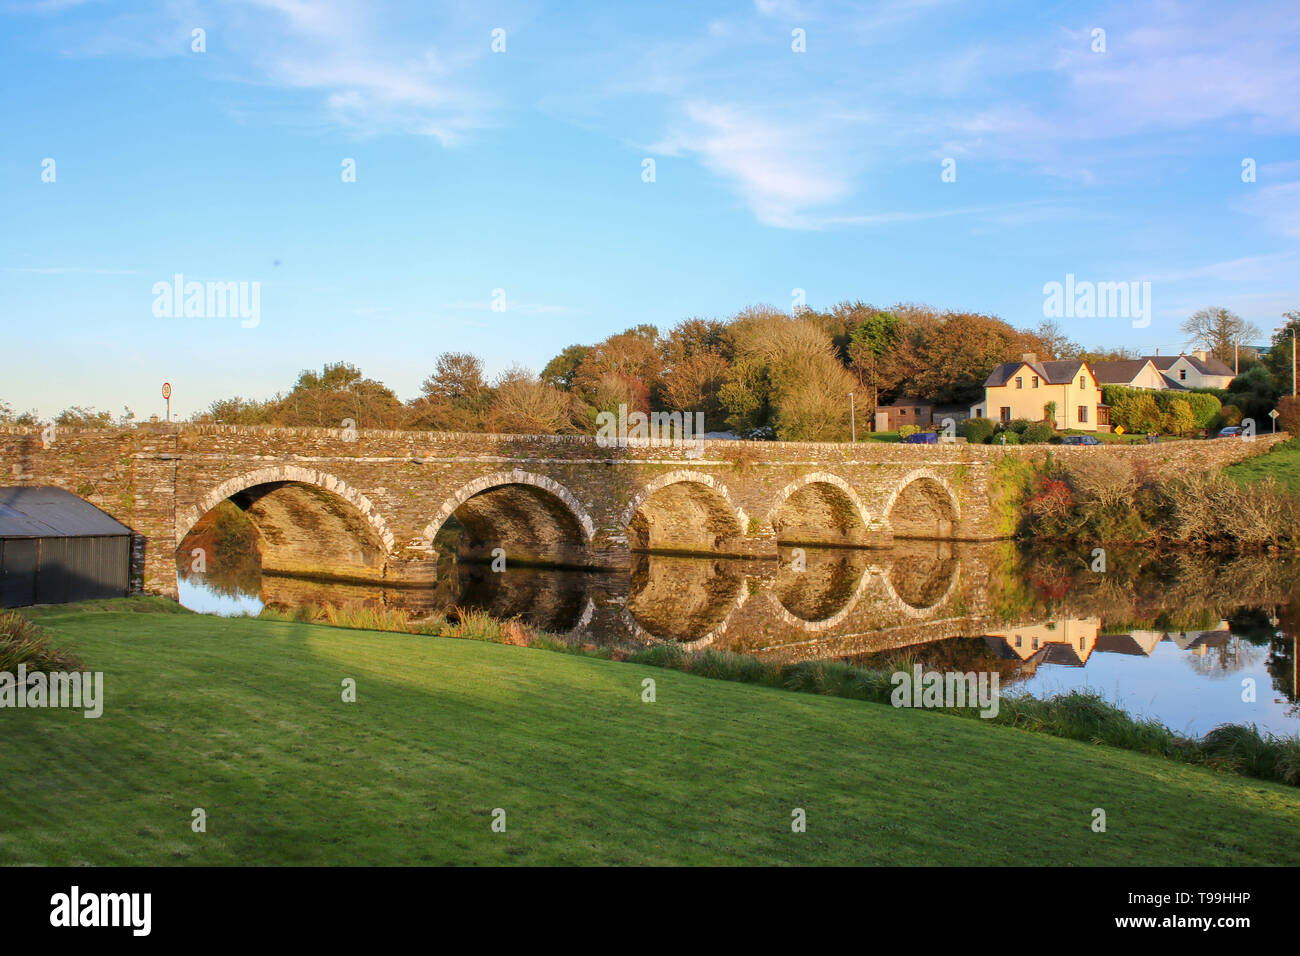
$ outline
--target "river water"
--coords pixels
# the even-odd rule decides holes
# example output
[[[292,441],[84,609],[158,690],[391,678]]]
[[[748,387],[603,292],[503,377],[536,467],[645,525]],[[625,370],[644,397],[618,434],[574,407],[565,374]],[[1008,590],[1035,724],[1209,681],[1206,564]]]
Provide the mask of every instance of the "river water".
[[[1263,556],[1213,557],[1111,550],[1101,571],[1092,552],[1022,551],[1007,542],[988,546],[914,541],[883,550],[784,548],[778,561],[635,555],[631,572],[606,573],[515,567],[499,572],[443,554],[437,587],[420,589],[349,585],[261,573],[255,555],[199,574],[182,565],[178,573],[181,604],[199,612],[229,615],[316,604],[403,608],[415,617],[460,608],[483,610],[588,644],[642,644],[658,640],[746,653],[781,661],[825,659],[889,668],[915,664],[942,671],[997,671],[1003,693],[1021,690],[1040,696],[1075,688],[1091,688],[1135,715],[1154,717],[1179,732],[1199,735],[1224,722],[1248,723],[1274,733],[1300,733],[1295,661],[1300,623],[1300,559]]]

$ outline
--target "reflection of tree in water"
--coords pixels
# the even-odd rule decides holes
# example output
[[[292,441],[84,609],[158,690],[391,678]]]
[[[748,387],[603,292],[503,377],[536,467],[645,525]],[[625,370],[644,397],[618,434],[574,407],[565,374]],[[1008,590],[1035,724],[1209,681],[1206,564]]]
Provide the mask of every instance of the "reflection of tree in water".
[[[630,586],[626,607],[638,624],[653,636],[663,639],[689,641],[703,637],[724,621],[745,585],[743,571],[733,562],[633,553]]]
[[[1280,692],[1290,704],[1288,714],[1295,716],[1300,715],[1300,683],[1297,679],[1297,652],[1300,641],[1300,595],[1279,608],[1276,615],[1277,631],[1270,644],[1270,656],[1267,669],[1272,678],[1274,689]]]
[[[1006,607],[1009,621],[1066,615],[1102,617],[1107,629],[1127,627],[1173,631],[1208,630],[1245,606],[1267,606],[1277,601],[1277,595],[1288,594],[1300,577],[1300,562],[1292,557],[1260,554],[1222,555],[1107,547],[1105,572],[1092,571],[1093,554],[1083,549],[1054,549],[1049,545],[1036,545],[1032,551],[1021,551],[1011,566],[1001,569],[992,586],[1002,591],[1017,592],[1017,582],[1023,581],[1030,587]]]
[[[193,581],[220,595],[230,597],[258,597],[261,587],[261,560],[258,531],[246,514],[230,500],[224,500],[200,519],[182,541],[175,554],[178,573],[183,580]],[[204,571],[194,571],[195,558],[193,552],[197,549],[203,552]]]
[[[1184,656],[1189,667],[1201,675],[1211,678],[1224,678],[1242,670],[1254,667],[1266,659],[1266,650],[1224,632],[1221,638],[1217,635],[1204,639],[1190,649]]]
[[[796,570],[794,550],[782,548],[781,563],[773,589],[775,596],[790,613],[804,621],[815,622],[831,618],[845,608],[855,593],[868,567],[867,553],[857,550],[804,548],[803,553],[804,571]]]

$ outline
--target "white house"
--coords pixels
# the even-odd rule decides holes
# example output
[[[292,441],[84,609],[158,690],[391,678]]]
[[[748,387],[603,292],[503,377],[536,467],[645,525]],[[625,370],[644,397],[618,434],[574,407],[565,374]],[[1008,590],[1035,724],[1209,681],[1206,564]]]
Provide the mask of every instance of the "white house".
[[[1235,376],[1232,370],[1225,363],[1203,351],[1196,351],[1190,354],[1181,354],[1177,356],[1153,356],[1149,359],[1171,383],[1173,387],[1189,388],[1226,388]]]

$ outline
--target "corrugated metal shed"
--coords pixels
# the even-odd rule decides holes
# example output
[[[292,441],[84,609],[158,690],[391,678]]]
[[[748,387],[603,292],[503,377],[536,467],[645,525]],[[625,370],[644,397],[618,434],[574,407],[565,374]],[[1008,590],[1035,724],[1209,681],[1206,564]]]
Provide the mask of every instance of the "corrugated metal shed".
[[[128,589],[132,530],[88,502],[62,489],[47,487],[0,487],[0,607],[22,606],[39,603],[57,603],[125,595]]]
[[[0,537],[65,537],[130,535],[130,529],[93,505],[77,496],[60,488],[39,486],[35,487],[0,487]]]

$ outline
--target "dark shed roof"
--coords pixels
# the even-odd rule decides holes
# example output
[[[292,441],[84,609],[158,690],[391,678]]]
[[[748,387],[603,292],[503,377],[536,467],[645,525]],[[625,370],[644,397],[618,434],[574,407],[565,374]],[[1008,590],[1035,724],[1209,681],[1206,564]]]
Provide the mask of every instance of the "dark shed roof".
[[[71,493],[55,487],[0,487],[0,537],[78,537],[130,535],[131,530],[95,506]]]

